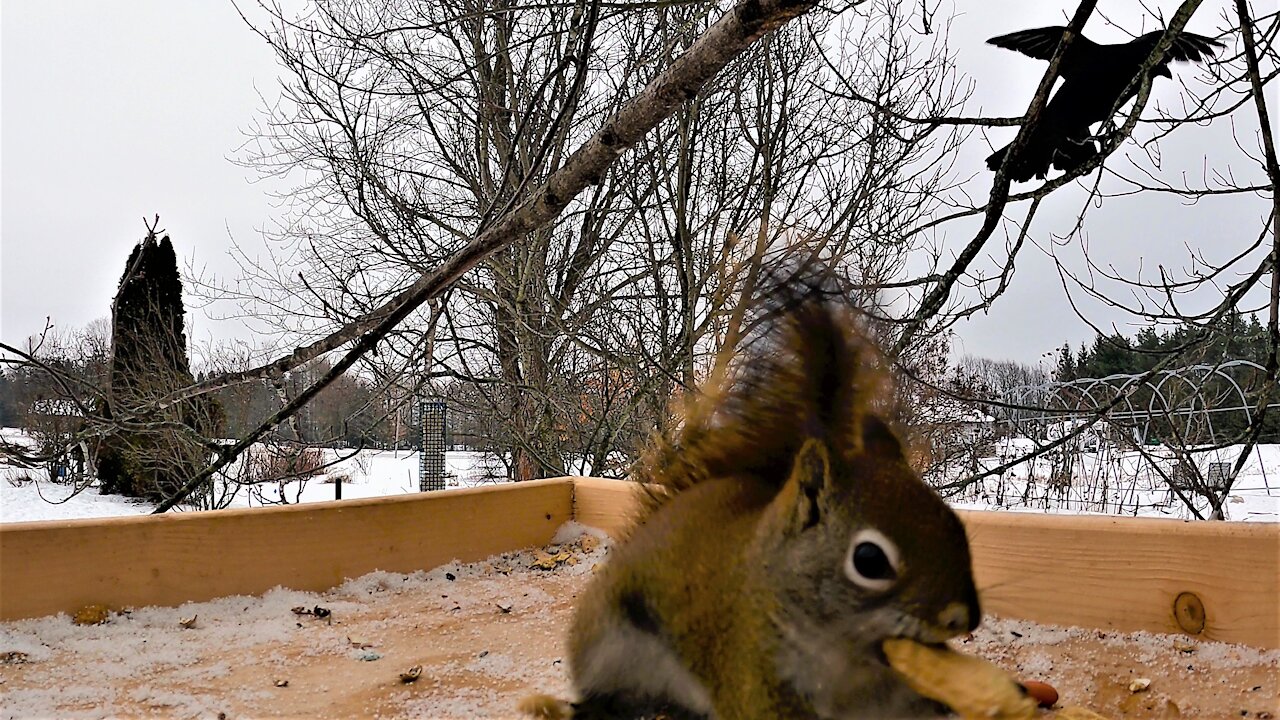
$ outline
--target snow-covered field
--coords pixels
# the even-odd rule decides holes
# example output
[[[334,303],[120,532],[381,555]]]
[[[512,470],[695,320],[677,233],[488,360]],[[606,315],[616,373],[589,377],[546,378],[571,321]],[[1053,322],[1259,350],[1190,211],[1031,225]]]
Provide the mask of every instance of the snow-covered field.
[[[377,497],[418,492],[419,452],[367,450],[356,453],[346,450],[324,450],[324,473],[308,478],[262,484],[254,488],[238,487],[227,507],[254,507],[280,504],[281,498],[289,504],[334,500],[338,490],[335,479],[341,476],[341,495],[343,499]],[[42,469],[29,470],[0,465],[0,522],[12,522],[120,516],[151,513],[153,505],[114,495],[100,495],[96,487],[78,488],[71,484],[51,483]],[[476,451],[446,452],[447,487],[468,487],[499,482],[504,467],[496,458]]]
[[[1072,487],[1054,490],[1046,480],[1054,475],[1050,458],[1017,464],[998,477],[986,478],[951,500],[957,508],[1059,513],[1095,513],[1131,516],[1189,518],[1193,516],[1166,483],[1137,453],[1080,453],[1072,467]],[[375,497],[418,492],[419,455],[416,451],[324,450],[324,474],[304,479],[235,489],[229,507],[254,507],[285,502],[290,504],[333,500],[338,492],[334,479],[340,477],[342,499]],[[0,466],[0,523],[147,514],[154,506],[117,496],[101,495],[93,486],[78,492],[74,486],[49,482],[43,471]],[[1228,521],[1280,522],[1280,445],[1262,445],[1251,454],[1232,489],[1225,509]],[[503,481],[504,467],[497,457],[478,452],[446,452],[447,486],[467,487]],[[995,467],[1027,452],[1030,441],[1016,437],[997,449],[998,455],[980,460],[982,467]],[[1200,469],[1207,474],[1210,462],[1234,462],[1240,450],[1228,448],[1199,456]],[[22,441],[21,432],[6,428],[0,432],[9,441]]]
[[[988,477],[951,499],[954,506],[969,509],[994,509],[1053,513],[1098,514],[1193,519],[1193,515],[1165,478],[1176,476],[1173,451],[1155,445],[1141,452],[1105,450],[1070,455],[1070,487],[1054,487],[1050,480],[1063,471],[1053,466],[1063,461],[1050,455],[1015,464],[999,476]],[[1247,458],[1231,488],[1225,508],[1227,521],[1280,522],[1280,444],[1257,445]],[[1200,478],[1211,478],[1215,464],[1220,471],[1233,466],[1240,456],[1241,445],[1193,453]],[[1002,466],[1034,450],[1034,443],[1026,438],[1009,438],[998,443],[995,456],[979,459],[979,467],[988,469]],[[1207,500],[1188,491],[1183,492],[1206,518],[1210,512]]]
[[[78,492],[74,486],[50,483],[46,481],[35,481],[16,486],[12,484],[25,475],[7,467],[0,474],[5,477],[0,482],[0,522],[11,522],[109,517],[146,514],[152,512],[152,504],[135,501],[116,495],[101,495],[93,488]]]

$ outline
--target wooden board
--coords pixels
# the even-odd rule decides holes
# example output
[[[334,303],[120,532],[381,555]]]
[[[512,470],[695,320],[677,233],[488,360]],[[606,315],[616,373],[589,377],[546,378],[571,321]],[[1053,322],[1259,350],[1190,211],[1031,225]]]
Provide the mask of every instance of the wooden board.
[[[558,526],[570,518],[620,536],[633,523],[640,505],[640,487],[626,482],[588,478],[561,478],[520,484],[410,496],[311,504],[285,508],[223,511],[148,517],[0,525],[0,620],[72,611],[92,602],[112,606],[171,605],[235,594],[256,594],[280,584],[303,590],[323,590],[375,569],[401,572],[430,568],[453,559],[471,561],[505,551],[547,543]],[[983,512],[960,513],[970,533],[976,575],[986,609],[996,614],[1048,623],[1130,631],[1178,632],[1173,599],[1192,592],[1204,607],[1203,638],[1280,649],[1280,525]]]
[[[985,512],[960,512],[970,536],[975,572],[985,610],[998,615],[1047,623],[1126,631],[1181,632],[1174,616],[1174,600],[1183,592],[1193,593],[1203,604],[1205,623],[1200,638],[1280,649],[1280,524],[1188,522],[1156,519]],[[614,533],[626,530],[638,507],[637,488],[621,481],[576,480],[574,499],[580,522]]]
[[[642,485],[632,482],[585,477],[575,477],[573,503],[575,520],[585,525],[599,529],[616,538],[622,536],[638,517],[643,495]]]
[[[70,521],[0,524],[0,619],[7,620],[72,611],[91,603],[113,607],[178,604],[237,594],[257,594],[279,585],[301,590],[324,590],[374,570],[405,572],[431,568],[452,560],[474,561],[505,551],[547,543],[560,525],[572,518],[572,482],[566,478],[418,495],[330,502],[277,508]]]
[[[1184,632],[1175,618],[1174,604],[1180,593],[1193,593],[1204,607],[1203,638],[1280,649],[1280,524],[1199,522],[1156,519],[987,512],[962,512],[973,551],[976,578],[988,612],[1040,622],[1129,631]]]

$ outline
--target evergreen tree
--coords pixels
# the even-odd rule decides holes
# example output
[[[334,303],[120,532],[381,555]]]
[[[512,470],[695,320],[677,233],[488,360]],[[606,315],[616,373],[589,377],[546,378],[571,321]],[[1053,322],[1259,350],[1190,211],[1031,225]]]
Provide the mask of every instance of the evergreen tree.
[[[127,421],[126,426],[107,436],[98,446],[96,466],[102,492],[124,494],[156,501],[167,498],[211,459],[202,439],[219,435],[222,418],[221,406],[211,398],[201,397],[158,411],[147,411],[145,406],[193,382],[187,357],[182,289],[175,251],[167,234],[157,241],[154,229],[149,227],[147,236],[132,249],[113,305],[109,400],[101,412],[105,419]]]
[[[1134,372],[1145,372],[1151,370],[1161,359],[1160,354],[1162,350],[1163,336],[1154,328],[1149,326],[1141,329],[1138,333],[1133,344],[1135,350],[1133,354]]]
[[[1073,355],[1069,343],[1064,343],[1063,347],[1059,348],[1054,376],[1055,380],[1062,382],[1069,381],[1076,378],[1077,364],[1076,358]]]
[[[1100,378],[1120,373],[1128,373],[1136,364],[1136,355],[1133,351],[1130,340],[1117,332],[1109,336],[1098,333],[1092,346],[1087,353],[1083,351],[1077,361],[1077,377],[1089,377]]]

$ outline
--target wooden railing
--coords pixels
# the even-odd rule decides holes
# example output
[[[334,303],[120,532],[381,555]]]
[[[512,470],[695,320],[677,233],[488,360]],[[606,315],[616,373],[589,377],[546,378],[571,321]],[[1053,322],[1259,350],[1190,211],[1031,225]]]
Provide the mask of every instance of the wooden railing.
[[[92,602],[114,606],[171,605],[237,594],[257,594],[278,585],[304,590],[322,590],[376,569],[401,572],[430,568],[451,560],[472,561],[505,551],[548,543],[559,525],[572,519],[620,536],[634,520],[640,508],[639,486],[624,482],[589,478],[559,478],[518,484],[386,498],[319,503],[291,507],[92,520],[0,525],[0,620],[69,612]],[[1280,649],[1280,525],[964,511],[984,608],[996,614],[1042,622],[1124,631],[1185,632],[1209,639]]]

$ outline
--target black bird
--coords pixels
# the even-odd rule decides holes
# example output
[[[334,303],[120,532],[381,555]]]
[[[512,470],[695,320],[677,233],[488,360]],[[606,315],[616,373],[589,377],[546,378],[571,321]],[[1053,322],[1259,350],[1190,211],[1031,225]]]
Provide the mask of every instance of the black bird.
[[[1108,119],[1113,107],[1130,99],[1136,94],[1138,86],[1129,87],[1162,36],[1164,31],[1153,31],[1122,44],[1097,44],[1080,35],[1073,39],[1060,64],[1061,85],[1042,111],[1041,118],[1020,155],[1012,160],[1009,169],[1010,179],[1021,182],[1045,177],[1051,165],[1061,171],[1074,170],[1089,160],[1098,150],[1091,137],[1090,126]],[[1050,60],[1066,31],[1066,27],[1056,26],[1021,31],[988,39],[987,43],[1043,60]],[[1224,44],[1214,39],[1190,33],[1180,33],[1157,65],[1149,71],[1150,77],[1172,77],[1167,64],[1172,61],[1197,62],[1213,56]],[[987,167],[993,171],[999,168],[1009,150],[1007,146],[987,157]]]

